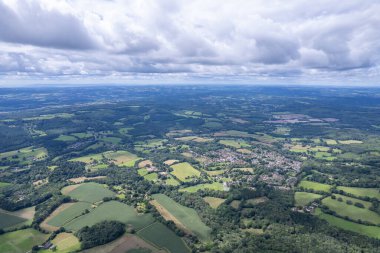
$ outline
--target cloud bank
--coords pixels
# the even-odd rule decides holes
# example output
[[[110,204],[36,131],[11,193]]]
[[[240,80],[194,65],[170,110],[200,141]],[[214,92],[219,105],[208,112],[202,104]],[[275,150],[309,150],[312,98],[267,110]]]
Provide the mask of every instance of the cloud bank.
[[[53,82],[91,82],[140,83],[293,83],[380,84],[380,3],[372,0],[353,1],[323,0],[316,1],[298,0],[287,1],[271,0],[192,0],[96,0],[3,0],[0,4],[0,83],[15,82],[34,83],[38,81]]]

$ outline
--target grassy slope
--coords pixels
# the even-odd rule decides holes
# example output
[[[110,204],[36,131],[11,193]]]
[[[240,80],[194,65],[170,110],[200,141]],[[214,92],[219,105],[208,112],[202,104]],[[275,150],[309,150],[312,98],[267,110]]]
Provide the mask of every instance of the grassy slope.
[[[48,235],[33,229],[25,229],[0,235],[0,252],[24,253],[29,251],[35,245],[43,243],[47,239]]]
[[[199,217],[197,213],[194,209],[183,206],[173,200],[167,196],[163,194],[156,194],[152,196],[156,201],[171,213],[175,217],[187,228],[195,234],[202,240],[208,240],[211,229],[204,224]]]
[[[317,199],[323,196],[321,195],[312,193],[304,192],[296,192],[295,195],[295,205],[298,206],[304,206],[316,199]]]
[[[200,171],[199,171],[194,168],[189,163],[185,162],[184,163],[180,163],[170,166],[174,169],[173,170],[172,174],[182,181],[191,181],[186,177],[193,177],[191,176],[199,177],[200,175]]]
[[[84,183],[67,194],[71,197],[80,201],[82,201],[92,203],[102,200],[105,197],[110,197],[114,196],[114,193],[101,184],[91,182],[89,183]]]

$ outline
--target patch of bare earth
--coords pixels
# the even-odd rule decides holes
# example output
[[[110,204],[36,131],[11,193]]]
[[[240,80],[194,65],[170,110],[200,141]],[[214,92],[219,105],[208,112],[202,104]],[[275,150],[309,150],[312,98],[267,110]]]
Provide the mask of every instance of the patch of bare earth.
[[[124,253],[132,249],[141,249],[139,248],[149,249],[154,253],[163,253],[167,251],[157,249],[157,248],[138,237],[134,235],[129,235],[129,234],[123,236],[116,240],[110,243],[92,248],[87,250],[82,251],[82,253]]]
[[[47,231],[52,232],[53,232],[59,229],[59,227],[53,226],[48,224],[48,222],[61,212],[66,209],[73,205],[75,203],[65,203],[61,205],[50,214],[40,225],[41,228]]]
[[[164,219],[168,221],[168,220],[173,221],[178,228],[189,234],[192,234],[190,230],[188,229],[174,216],[165,208],[161,205],[155,200],[151,200],[150,203],[155,206],[157,210],[161,215]]]
[[[179,160],[177,160],[171,159],[173,160],[168,160],[163,163],[169,166],[172,165],[177,162],[179,162]]]
[[[143,168],[148,166],[152,166],[153,164],[153,162],[149,160],[143,160],[145,161],[141,161],[138,165],[139,168]]]

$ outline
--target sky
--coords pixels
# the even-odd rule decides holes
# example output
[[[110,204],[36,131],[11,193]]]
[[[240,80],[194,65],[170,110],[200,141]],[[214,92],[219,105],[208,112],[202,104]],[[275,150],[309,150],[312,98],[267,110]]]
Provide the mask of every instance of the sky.
[[[299,84],[380,86],[380,1],[372,0],[287,0],[132,0],[0,0],[0,85],[7,86],[46,84],[205,84]]]

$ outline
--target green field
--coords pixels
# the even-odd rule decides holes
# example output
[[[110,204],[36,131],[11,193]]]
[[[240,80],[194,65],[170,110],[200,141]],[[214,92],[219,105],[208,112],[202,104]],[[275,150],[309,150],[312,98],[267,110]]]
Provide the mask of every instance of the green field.
[[[165,182],[167,185],[176,186],[180,185],[180,183],[170,175],[165,181]]]
[[[79,216],[87,209],[87,210],[91,210],[91,204],[86,202],[79,202],[75,203],[69,207],[63,210],[56,216],[47,222],[47,224],[52,225],[50,226],[60,227],[64,225],[75,218]]]
[[[10,183],[4,182],[0,182],[0,188],[5,187],[11,185]]]
[[[198,191],[199,190],[209,189],[210,190],[223,191],[224,189],[223,184],[222,184],[218,182],[213,182],[215,183],[201,184],[200,184],[184,188],[183,188],[178,191],[183,192],[189,192],[193,193]]]
[[[344,200],[340,203],[336,198],[335,200],[330,197],[323,199],[322,202],[324,205],[328,206],[330,210],[334,211],[339,215],[343,217],[347,216],[348,217],[354,220],[360,220],[370,222],[374,224],[380,224],[380,215],[374,212],[367,209],[371,204],[369,202],[363,201],[357,199],[351,198],[341,195],[336,195],[337,198],[340,197]],[[353,205],[350,205],[346,204],[346,200],[351,200],[353,203],[358,202],[362,203],[365,207],[366,208],[360,208]]]
[[[73,136],[67,135],[60,135],[59,137],[54,139],[54,140],[59,141],[68,142],[72,142],[77,140],[77,138]]]
[[[168,250],[171,253],[189,253],[190,249],[186,246],[183,240],[179,237],[172,231],[162,224],[156,221],[155,223],[145,228],[138,232],[138,235],[145,240],[151,242],[158,247]]]
[[[158,174],[156,173],[151,173],[144,175],[144,179],[150,181],[157,181],[158,179]]]
[[[152,197],[177,219],[188,229],[194,233],[201,240],[208,240],[210,237],[210,233],[211,229],[203,223],[195,210],[191,208],[186,207],[174,201],[174,200],[163,194],[156,194]]]
[[[19,224],[23,223],[27,221],[27,219],[22,218],[15,215],[13,215],[9,213],[3,212],[0,209],[0,229],[3,229],[15,226]]]
[[[42,243],[48,238],[49,234],[44,234],[36,230],[30,228],[28,229],[20,230],[13,232],[11,232],[0,235],[0,252],[5,253],[24,253],[30,251],[34,245],[37,245]]]
[[[311,189],[315,191],[318,191],[329,192],[332,186],[327,184],[323,184],[321,183],[315,182],[304,180],[303,180],[299,183],[298,187],[302,187],[306,189]]]
[[[360,224],[345,220],[341,218],[335,217],[335,216],[323,213],[320,209],[316,209],[315,215],[316,215],[320,218],[325,220],[330,224],[334,226],[338,227],[342,229],[354,232],[375,238],[380,239],[380,227],[374,226],[368,226]]]
[[[171,166],[171,167],[173,170],[172,174],[180,180],[183,181],[191,181],[191,178],[194,177],[199,177],[201,173],[197,170],[190,164],[186,162],[182,162],[184,163],[179,163]]]
[[[135,229],[140,229],[154,222],[154,217],[150,214],[138,214],[133,207],[127,205],[123,203],[115,201],[110,201],[102,204],[98,207],[94,209],[89,213],[79,217],[68,223],[64,227],[70,230],[76,231],[85,226],[91,226],[99,222],[106,220],[116,220],[128,224],[132,225]]]
[[[344,192],[352,194],[359,197],[365,197],[376,198],[380,200],[380,189],[376,188],[366,188],[350,187],[338,186],[337,189],[340,190],[344,191]]]
[[[105,197],[113,197],[115,194],[111,191],[104,185],[92,182],[88,182],[90,183],[85,183],[81,184],[76,188],[69,192],[67,195],[79,201],[82,201],[92,203],[100,201]],[[63,188],[62,191],[65,192],[65,188]]]
[[[226,146],[235,148],[239,149],[237,148],[243,148],[250,147],[250,145],[246,142],[242,140],[220,140],[219,143]]]
[[[93,134],[84,132],[79,132],[81,133],[72,133],[71,135],[81,139],[84,138],[89,138],[93,136]]]
[[[203,197],[204,201],[208,203],[212,208],[218,208],[223,202],[224,204],[225,199],[213,197]]]
[[[303,192],[296,192],[295,195],[295,205],[298,206],[304,206],[308,204],[316,199],[320,198],[323,196],[318,194],[313,193]]]

